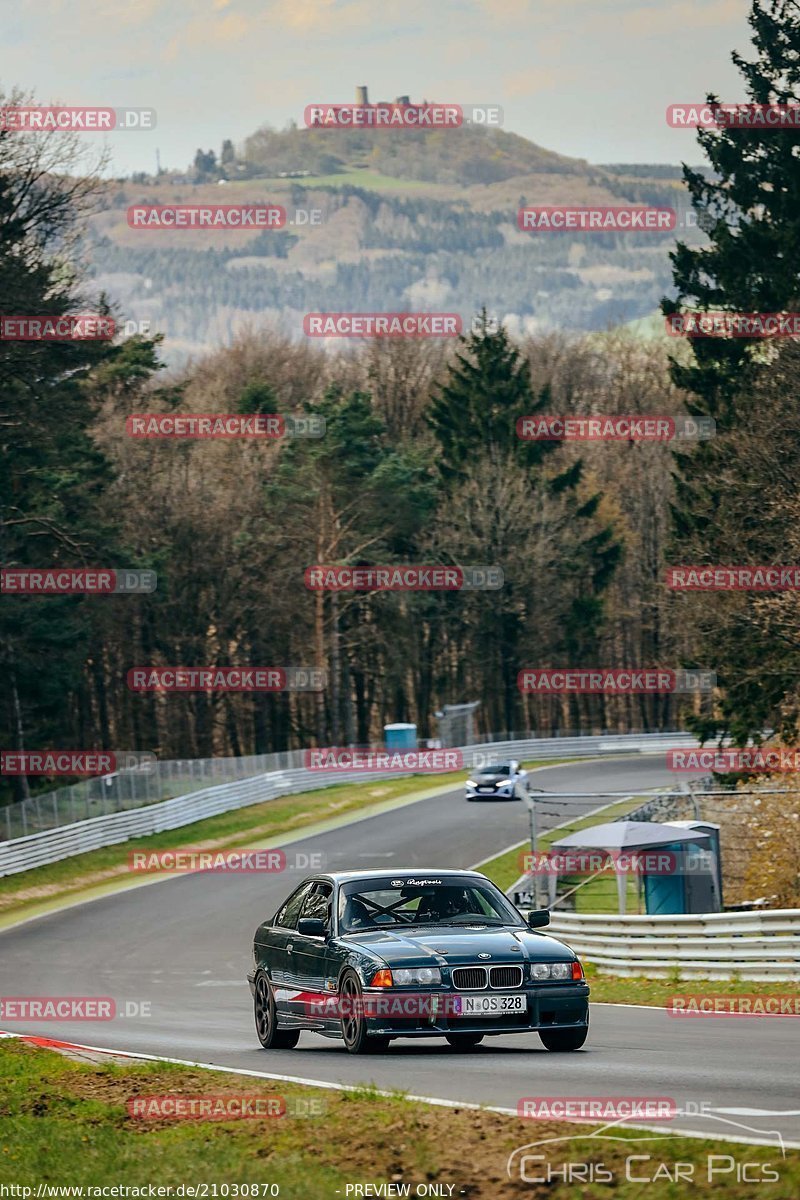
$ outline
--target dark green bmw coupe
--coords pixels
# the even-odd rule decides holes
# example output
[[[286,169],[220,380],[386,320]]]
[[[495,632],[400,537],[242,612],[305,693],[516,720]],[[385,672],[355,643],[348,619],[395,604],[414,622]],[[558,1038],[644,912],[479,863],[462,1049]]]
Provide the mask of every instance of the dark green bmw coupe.
[[[527,924],[498,888],[479,872],[450,870],[383,870],[321,874],[307,878],[255,933],[252,972],[247,976],[253,993],[256,1033],[264,1048],[294,1048],[303,1029],[342,1039],[349,1053],[383,1051],[397,1037],[443,1037],[456,1049],[472,1049],[487,1035],[537,1032],[547,1050],[577,1051],[588,1034],[588,989],[580,961],[567,946],[534,930],[549,923],[548,911],[530,912]]]

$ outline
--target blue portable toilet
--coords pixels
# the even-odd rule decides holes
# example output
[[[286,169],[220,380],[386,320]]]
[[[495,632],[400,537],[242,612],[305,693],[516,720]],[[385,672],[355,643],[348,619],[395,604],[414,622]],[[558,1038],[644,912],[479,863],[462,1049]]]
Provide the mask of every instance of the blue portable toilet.
[[[415,724],[401,723],[395,723],[384,726],[385,747],[390,750],[417,750],[417,728]]]
[[[682,820],[662,823],[698,833],[698,843],[666,844],[659,848],[674,853],[676,863],[685,867],[667,875],[643,875],[643,881],[647,913],[651,915],[702,914],[721,912],[723,908],[720,845],[720,826],[709,822]]]
[[[682,914],[686,913],[685,898],[685,877],[681,874],[676,873],[668,875],[643,874],[642,881],[644,889],[646,913],[650,915],[665,915]],[[680,855],[682,848],[680,844],[667,844],[658,849]]]

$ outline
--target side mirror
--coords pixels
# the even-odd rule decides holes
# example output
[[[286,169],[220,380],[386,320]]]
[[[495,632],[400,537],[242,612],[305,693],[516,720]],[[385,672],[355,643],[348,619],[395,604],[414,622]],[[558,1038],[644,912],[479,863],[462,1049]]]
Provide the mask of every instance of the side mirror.
[[[298,934],[313,937],[325,937],[327,932],[325,921],[319,918],[301,918],[298,922],[297,930]]]
[[[543,927],[549,925],[550,921],[550,914],[548,909],[542,910],[534,910],[528,913],[527,923],[531,929]]]

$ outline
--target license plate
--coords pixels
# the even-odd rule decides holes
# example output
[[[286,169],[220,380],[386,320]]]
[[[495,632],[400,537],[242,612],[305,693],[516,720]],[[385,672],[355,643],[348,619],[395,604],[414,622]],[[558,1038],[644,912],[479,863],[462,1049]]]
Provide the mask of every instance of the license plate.
[[[458,997],[459,1003],[459,1016],[494,1017],[512,1013],[523,1013],[527,1011],[527,999],[524,993],[480,993],[472,995],[462,995]]]

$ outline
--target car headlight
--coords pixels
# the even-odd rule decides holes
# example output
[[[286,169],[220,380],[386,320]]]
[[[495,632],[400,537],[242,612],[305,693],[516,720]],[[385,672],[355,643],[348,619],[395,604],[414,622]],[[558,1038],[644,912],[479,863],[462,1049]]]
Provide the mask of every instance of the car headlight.
[[[437,985],[441,984],[441,974],[438,968],[425,967],[413,969],[391,969],[394,982],[397,986],[419,985],[426,986]]]
[[[531,977],[535,980],[565,980],[574,978],[573,963],[571,960],[566,962],[536,963],[531,964]]]
[[[572,962],[557,962],[552,964],[550,970],[552,979],[572,979]]]
[[[477,786],[474,780],[468,779],[466,782],[465,786],[468,787],[473,787],[473,788]]]

